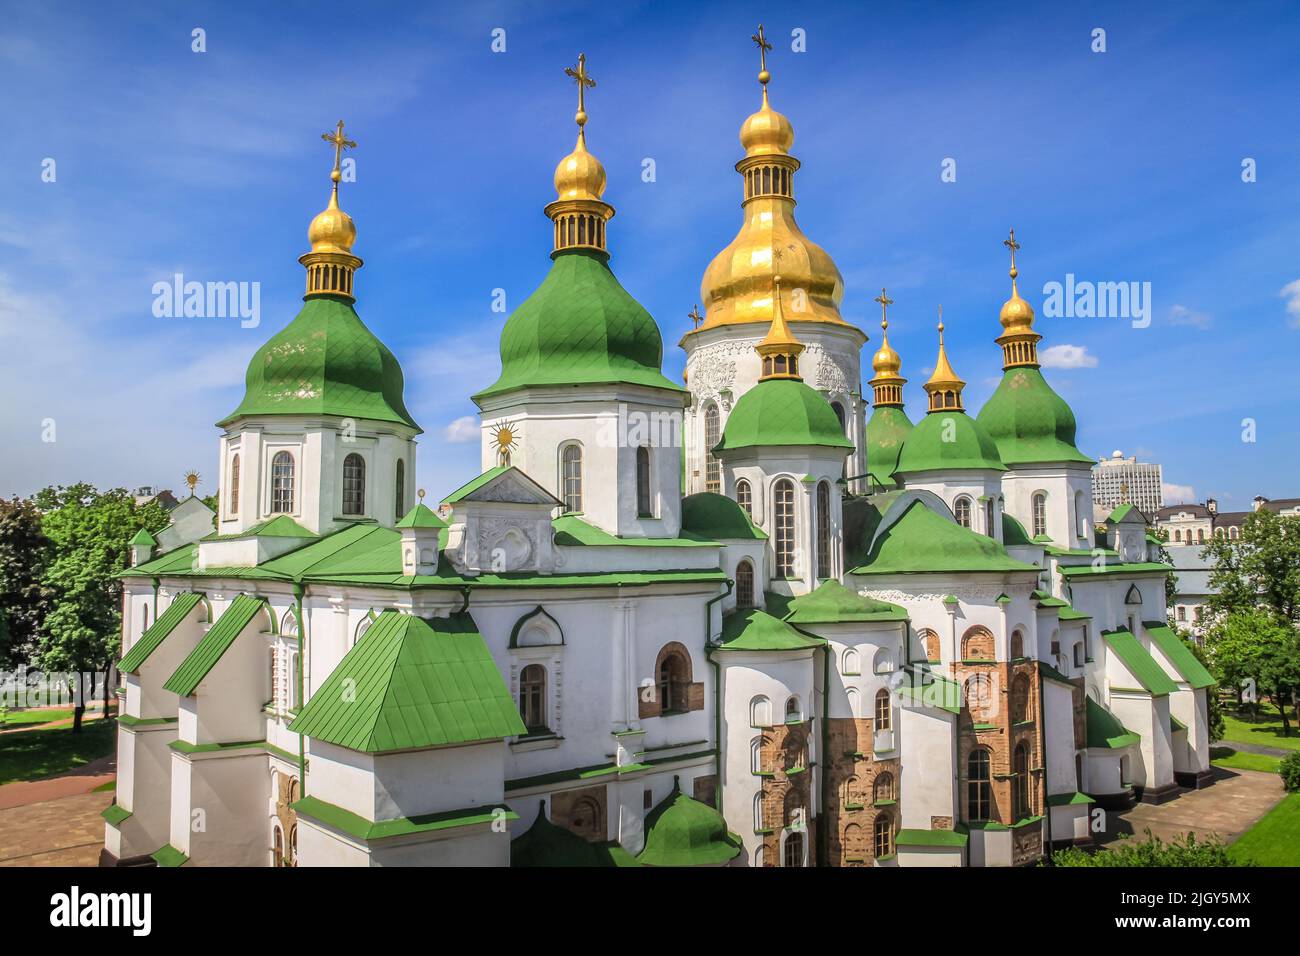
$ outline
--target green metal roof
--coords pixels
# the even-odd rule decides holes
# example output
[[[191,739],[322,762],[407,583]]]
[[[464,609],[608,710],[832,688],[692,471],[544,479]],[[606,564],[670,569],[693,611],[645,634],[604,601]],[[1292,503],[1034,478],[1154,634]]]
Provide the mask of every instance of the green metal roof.
[[[662,375],[662,342],[659,330],[651,315],[620,285],[608,266],[605,253],[567,249],[553,255],[553,263],[543,282],[515,311],[506,322],[500,338],[501,375],[495,383],[472,397],[475,401],[515,389],[532,386],[622,383],[681,391],[681,387]]]
[[[129,544],[134,545],[147,545],[151,547],[157,545],[157,541],[153,535],[146,529],[140,528],[130,540]]]
[[[1134,635],[1126,629],[1118,629],[1111,631],[1103,631],[1101,637],[1147,692],[1154,696],[1164,696],[1177,690],[1176,685]]]
[[[1143,517],[1132,504],[1126,503],[1118,506],[1110,513],[1106,520],[1109,523],[1118,523],[1122,521],[1131,514],[1136,514],[1139,518]]]
[[[914,427],[904,410],[895,406],[876,406],[866,424],[865,433],[867,452],[867,470],[872,490],[890,490],[898,486],[893,476],[904,444]]]
[[[545,813],[545,802],[541,801],[542,806],[532,826],[522,835],[510,843],[510,867],[595,867],[640,866],[639,862],[615,843],[596,844],[588,842],[573,832],[550,821]]]
[[[778,651],[801,650],[824,646],[825,640],[804,634],[789,624],[757,608],[739,609],[724,617],[721,636],[721,644],[715,650],[722,651]]]
[[[725,539],[764,540],[769,536],[753,524],[750,517],[736,501],[724,495],[702,491],[682,498],[682,527],[684,531],[712,540]]]
[[[735,404],[725,424],[722,439],[714,449],[715,453],[760,447],[785,446],[817,446],[850,450],[854,446],[845,436],[838,418],[825,397],[802,381],[794,379],[769,379],[760,382],[744,394]]]
[[[645,846],[636,859],[643,865],[658,866],[692,866],[725,864],[740,854],[744,846],[738,836],[729,832],[725,820],[717,810],[682,793],[675,777],[673,791],[645,817]]]
[[[555,519],[551,522],[555,532],[554,543],[559,546],[572,547],[594,546],[667,547],[721,547],[717,542],[689,533],[676,538],[622,537],[610,534],[575,515],[569,514]]]
[[[118,665],[118,670],[123,673],[137,674],[139,668],[173,630],[193,609],[203,597],[202,593],[190,592],[181,592],[175,596],[171,603],[150,628],[145,631]]]
[[[1026,546],[1034,544],[1023,525],[1015,517],[1004,511],[1002,517],[1004,540],[1004,546]]]
[[[1186,644],[1166,624],[1157,621],[1143,623],[1153,642],[1159,648],[1190,687],[1196,689],[1214,686],[1218,683]]]
[[[1124,727],[1115,716],[1088,696],[1085,701],[1085,717],[1087,744],[1089,748],[1120,749],[1138,743],[1140,739],[1140,735]]]
[[[420,431],[403,403],[403,373],[395,357],[363,323],[349,302],[336,297],[314,297],[307,299],[295,319],[254,353],[246,374],[246,395],[238,408],[218,424],[224,426],[242,417],[268,415],[329,415],[403,424]]]
[[[185,696],[191,695],[257,613],[266,606],[265,599],[240,594],[236,597],[211,627],[196,647],[164,684],[164,689]]]
[[[1075,686],[1075,682],[1049,664],[1043,661],[1038,661],[1038,667],[1040,675],[1043,679],[1051,680],[1072,686]]]
[[[517,819],[518,815],[504,805],[471,807],[433,813],[399,817],[380,821],[371,821],[349,810],[308,795],[291,804],[291,809],[305,818],[320,822],[339,830],[361,841],[368,841],[390,837],[398,837],[462,827]]]
[[[1170,566],[1160,563],[1143,562],[1139,563],[1109,563],[1096,567],[1091,565],[1069,566],[1062,566],[1058,568],[1059,573],[1068,578],[1107,575],[1168,573],[1173,570]]]
[[[886,621],[902,621],[908,619],[908,612],[900,606],[860,595],[833,579],[824,581],[811,593],[794,598],[789,604],[783,619],[792,624]]]
[[[932,679],[925,683],[905,684],[897,689],[897,693],[911,699],[920,705],[941,709],[954,714],[960,714],[963,698],[960,686],[955,682],[932,672],[928,675]]]
[[[909,504],[901,517],[877,536],[865,562],[850,572],[857,575],[967,571],[972,572],[994,572],[1039,571],[1036,566],[1013,559],[995,540],[965,528],[932,510],[919,498]]]
[[[498,465],[484,472],[443,498],[443,503],[456,503],[492,480],[510,470],[514,466]]]
[[[435,512],[422,503],[418,503],[394,526],[399,529],[407,528],[418,529],[441,529],[447,527],[447,523],[440,518]]]
[[[388,610],[382,612],[309,700],[289,727],[295,732],[364,753],[425,748],[509,737],[527,732],[516,706],[470,614],[460,613],[444,618],[425,619]]]
[[[1094,463],[1075,446],[1076,421],[1070,406],[1050,387],[1037,367],[1014,367],[1006,370],[997,388],[978,413],[977,419],[997,445],[999,457],[1008,466],[1047,462]]]
[[[950,409],[929,413],[916,424],[903,445],[894,476],[932,471],[946,471],[970,469],[1001,472],[1006,470],[998,454],[997,446],[977,420],[960,411]]]
[[[933,830],[905,828],[899,831],[895,838],[895,845],[902,846],[943,847],[958,848],[967,846],[969,838],[967,833],[954,830]]]
[[[1059,806],[1086,805],[1095,803],[1094,798],[1083,793],[1077,791],[1072,793],[1052,794],[1047,797],[1047,805],[1054,807]]]

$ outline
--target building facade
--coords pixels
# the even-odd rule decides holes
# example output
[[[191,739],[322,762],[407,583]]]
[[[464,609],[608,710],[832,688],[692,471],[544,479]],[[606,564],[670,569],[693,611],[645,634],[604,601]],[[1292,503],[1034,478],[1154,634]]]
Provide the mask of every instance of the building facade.
[[[1109,458],[1102,458],[1092,467],[1093,500],[1096,506],[1107,512],[1123,504],[1132,504],[1148,517],[1154,515],[1164,507],[1162,473],[1160,464],[1138,462],[1136,456],[1124,456],[1116,449]]]

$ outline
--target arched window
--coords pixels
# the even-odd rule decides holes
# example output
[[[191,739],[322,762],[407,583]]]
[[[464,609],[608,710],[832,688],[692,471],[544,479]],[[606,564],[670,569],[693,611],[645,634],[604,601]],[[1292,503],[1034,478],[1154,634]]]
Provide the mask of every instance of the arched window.
[[[542,665],[533,663],[524,667],[520,674],[519,685],[519,702],[520,714],[529,734],[547,731],[546,704],[546,670]]]
[[[750,706],[750,716],[751,726],[758,727],[771,726],[771,712],[770,701],[766,696],[760,695],[751,699]]]
[[[582,447],[576,444],[568,444],[563,449],[561,457],[562,464],[561,486],[565,512],[582,512],[583,505]]]
[[[1028,678],[1023,674],[1019,674],[1012,682],[1010,706],[1011,710],[1011,718],[1013,723],[1022,723],[1031,719],[1029,708],[1030,698],[1030,686]]]
[[[271,513],[291,513],[294,509],[294,457],[287,451],[280,451],[274,455],[272,461],[271,488],[272,494]]]
[[[934,630],[924,629],[919,634],[927,661],[934,663],[938,663],[941,659],[940,639],[938,634]]]
[[[841,672],[846,675],[855,675],[860,673],[860,656],[858,651],[853,648],[848,648],[843,652]]]
[[[297,827],[294,823],[289,830],[289,848],[288,857],[289,861],[288,865],[295,868],[297,861],[297,850],[298,846],[297,833]]]
[[[764,738],[760,737],[756,737],[751,742],[751,773],[756,774],[763,773],[762,754],[764,742]]]
[[[1178,543],[1182,543],[1182,532],[1180,529],[1174,531],[1174,541]]]
[[[282,706],[282,698],[280,657],[278,648],[273,646],[268,649],[268,661],[271,692],[270,696],[272,708],[278,711]]]
[[[753,823],[755,832],[761,832],[765,829],[764,825],[763,804],[763,795],[761,791],[755,794],[753,806]],[[761,860],[762,849],[760,845],[757,858]]]
[[[963,661],[991,661],[995,660],[993,635],[985,628],[978,626],[974,626],[967,631],[962,640],[961,653]]]
[[[230,475],[230,486],[228,510],[230,515],[237,515],[239,511],[240,467],[240,454],[235,454],[231,460]]]
[[[991,538],[996,538],[995,519],[995,507],[992,499],[986,499],[984,503],[985,522],[985,526],[984,530],[986,535]]]
[[[343,515],[361,515],[365,513],[365,461],[361,455],[354,452],[345,457],[343,467]]]
[[[1024,637],[1021,630],[1017,629],[1012,633],[1011,644],[1011,656],[1014,661],[1025,657],[1024,644]]]
[[[897,799],[894,784],[894,778],[891,772],[883,772],[877,775],[873,785],[873,802],[878,804],[884,801],[892,801]]]
[[[895,849],[894,844],[893,821],[892,813],[879,813],[876,818],[874,824],[874,835],[875,855],[877,859],[893,856]]]
[[[750,484],[746,479],[741,479],[736,482],[736,501],[752,521],[753,516],[752,507],[752,493]]]
[[[850,775],[841,785],[841,802],[843,806],[848,807],[852,806],[856,807],[861,805],[862,802],[861,795],[858,789],[859,785],[859,781],[858,777],[854,775]]]
[[[638,517],[652,517],[651,484],[649,448],[643,446],[636,448],[636,484]]]
[[[1046,514],[1046,494],[1042,492],[1036,492],[1032,498],[1032,533],[1034,537],[1046,535],[1047,531]]]
[[[967,708],[975,715],[983,715],[986,709],[994,703],[993,686],[989,676],[985,674],[976,674],[967,680],[965,686],[965,700]]]
[[[967,820],[978,821],[988,820],[991,812],[991,787],[990,758],[988,750],[982,748],[971,751],[967,761]]]
[[[1205,535],[1204,528],[1198,528],[1196,533],[1197,535],[1197,544],[1204,543]]]
[[[892,709],[890,695],[887,689],[882,688],[875,694],[875,724],[874,728],[876,731],[889,730],[892,725]]]
[[[783,858],[783,865],[787,867],[802,867],[804,863],[804,839],[802,831],[794,831],[787,834],[784,845]]]
[[[661,653],[657,674],[657,682],[661,715],[686,711],[689,707],[688,690],[690,683],[690,670],[688,661],[684,657],[683,652],[674,648]]]
[[[795,490],[793,482],[787,479],[782,479],[775,484],[773,495],[773,511],[775,538],[776,576],[780,578],[792,578],[795,573]]]
[[[1225,539],[1224,529],[1221,527],[1214,529],[1213,536],[1220,539]]]
[[[748,608],[755,606],[754,581],[754,569],[750,561],[743,560],[738,563],[736,571],[736,600],[738,608]]]
[[[860,695],[856,688],[850,687],[846,691],[850,717],[855,718],[861,717]]]
[[[971,500],[967,497],[963,496],[956,499],[954,512],[957,523],[963,527],[970,528],[972,519],[971,508]]]
[[[1233,526],[1229,528],[1229,540],[1238,540],[1239,536],[1239,532],[1237,526]]]
[[[704,415],[704,448],[706,475],[706,491],[716,493],[720,491],[720,463],[713,453],[713,449],[720,441],[719,414],[716,404],[711,402],[706,405]]]
[[[142,606],[142,611],[141,636],[149,629],[149,608],[147,604]]]
[[[1185,607],[1180,605],[1176,609],[1176,617],[1178,621],[1185,621],[1186,617],[1185,611]]]
[[[273,824],[272,855],[273,853],[273,867],[278,868],[282,868],[286,866],[283,832],[278,822]]]
[[[818,485],[816,496],[817,522],[817,560],[818,564],[817,577],[822,579],[831,577],[833,572],[831,567],[830,550],[830,484],[824,481]]]
[[[1088,517],[1085,507],[1085,499],[1082,491],[1076,491],[1075,496],[1075,512],[1079,538],[1087,539],[1088,521]]]
[[[787,723],[792,722],[797,722],[802,720],[802,713],[799,698],[796,696],[790,696],[787,700],[785,706],[785,719]]]
[[[1029,760],[1027,746],[1022,742],[1015,748],[1013,761],[1015,805],[1014,810],[1016,820],[1023,819],[1031,815]]]
[[[395,520],[400,520],[404,515],[405,511],[404,507],[405,495],[405,469],[404,460],[397,459],[395,469]]]

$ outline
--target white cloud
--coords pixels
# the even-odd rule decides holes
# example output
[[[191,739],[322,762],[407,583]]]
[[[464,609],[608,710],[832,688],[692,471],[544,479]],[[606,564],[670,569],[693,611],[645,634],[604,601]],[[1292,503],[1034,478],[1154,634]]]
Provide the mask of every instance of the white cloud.
[[[1163,481],[1162,486],[1163,499],[1166,505],[1172,504],[1193,503],[1197,501],[1193,487],[1189,485],[1182,485]]]
[[[1281,289],[1279,295],[1287,299],[1286,308],[1289,317],[1288,325],[1293,328],[1300,328],[1300,278],[1289,283]]]
[[[444,440],[450,443],[467,443],[479,440],[480,434],[480,423],[477,416],[467,415],[455,419],[444,428]]]
[[[1096,357],[1089,354],[1086,347],[1067,344],[1061,344],[1048,347],[1040,352],[1040,364],[1046,368],[1072,369],[1097,367],[1098,361]]]
[[[1194,311],[1181,304],[1176,304],[1169,310],[1169,321],[1171,325],[1180,326],[1190,326],[1202,329],[1208,328],[1212,321],[1210,316],[1205,313]]]

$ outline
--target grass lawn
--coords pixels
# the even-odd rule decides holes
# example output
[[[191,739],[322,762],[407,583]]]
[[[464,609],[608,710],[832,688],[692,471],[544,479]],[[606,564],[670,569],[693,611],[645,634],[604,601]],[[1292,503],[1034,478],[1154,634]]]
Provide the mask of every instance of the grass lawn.
[[[94,788],[93,792],[107,792],[116,790],[116,780],[111,780]]]
[[[1236,741],[1264,745],[1290,750],[1300,750],[1300,733],[1294,720],[1290,720],[1291,736],[1282,736],[1282,723],[1274,708],[1272,713],[1261,706],[1261,717],[1258,721],[1252,720],[1248,714],[1234,714],[1228,713],[1224,714],[1225,728],[1224,741],[1230,743]]]
[[[1215,746],[1210,749],[1211,763],[1216,766],[1232,769],[1241,769],[1275,773],[1279,773],[1281,759],[1273,756],[1239,752],[1228,746]]]
[[[70,727],[29,730],[0,735],[0,784],[33,780],[71,770],[111,753],[116,743],[116,721],[102,719],[85,723],[80,734],[74,734]]]
[[[6,727],[44,723],[71,718],[74,712],[69,709],[30,709],[26,710],[10,710],[0,727]]]
[[[1252,862],[1262,866],[1300,866],[1300,793],[1290,793],[1284,800],[1233,843],[1228,850],[1238,863]]]

